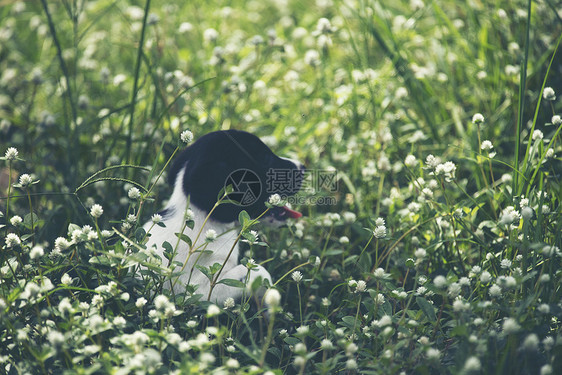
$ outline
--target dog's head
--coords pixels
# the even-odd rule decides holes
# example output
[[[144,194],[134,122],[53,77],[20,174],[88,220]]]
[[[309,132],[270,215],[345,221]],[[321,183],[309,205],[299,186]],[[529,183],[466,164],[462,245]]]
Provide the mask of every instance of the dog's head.
[[[302,164],[291,160],[278,157],[257,137],[249,133],[235,130],[213,132],[206,134],[178,155],[169,172],[169,183],[174,186],[178,173],[185,168],[182,185],[184,194],[190,198],[191,204],[207,213],[211,211],[216,203],[220,193],[229,185],[232,189],[227,198],[231,203],[222,203],[212,212],[211,219],[225,223],[237,221],[239,213],[244,209],[254,219],[266,210],[265,203],[271,195],[278,194],[283,198],[294,195],[300,188],[304,171]],[[290,217],[301,217],[300,213],[293,211],[286,207],[276,207],[269,210],[267,214],[269,221],[282,221]]]

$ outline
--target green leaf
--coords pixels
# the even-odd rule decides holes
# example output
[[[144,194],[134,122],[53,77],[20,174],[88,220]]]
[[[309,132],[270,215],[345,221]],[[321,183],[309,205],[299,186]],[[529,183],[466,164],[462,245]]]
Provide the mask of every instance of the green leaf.
[[[239,214],[238,219],[243,228],[246,227],[246,223],[250,222],[251,220],[251,219],[248,213],[244,210],[242,210]]]
[[[139,227],[135,232],[135,238],[137,242],[141,242],[142,240],[146,235],[146,232],[143,227]]]
[[[195,220],[186,220],[186,226],[191,229],[193,230],[195,222],[193,221]]]
[[[192,247],[192,242],[190,238],[186,234],[182,233],[175,233],[176,237],[180,238],[181,240],[185,242],[191,247]]]
[[[434,322],[437,320],[434,306],[429,303],[425,298],[419,296],[415,298],[418,305],[419,306],[430,321]]]
[[[228,194],[232,193],[234,190],[233,186],[229,184],[219,191],[217,198],[217,202],[219,202],[219,204],[225,203],[225,197],[229,195]],[[234,202],[237,203],[239,202]]]
[[[212,275],[209,269],[206,267],[199,265],[195,265],[196,268],[201,272],[210,280],[212,279]]]
[[[369,253],[367,252],[363,252],[359,258],[358,265],[361,271],[363,272],[367,272],[371,269],[372,263],[372,261]]]
[[[339,255],[343,253],[343,250],[341,249],[330,249],[332,250],[328,250],[325,252],[325,256],[332,256]]]
[[[164,251],[167,252],[172,253],[173,252],[173,248],[171,244],[167,241],[165,241],[162,243],[162,247],[166,250]]]
[[[283,341],[289,345],[293,345],[293,346],[301,342],[301,340],[294,337],[289,337],[291,336],[284,338],[284,340]]]
[[[233,279],[220,279],[222,280],[218,281],[218,284],[224,284],[228,286],[240,288],[244,288],[245,286],[245,284],[239,280]]]
[[[213,275],[217,273],[220,269],[222,265],[219,263],[215,263],[209,267],[210,271]]]
[[[468,330],[466,325],[461,325],[454,327],[451,331],[451,335],[454,336],[460,336],[464,337],[468,335]]]
[[[346,316],[342,318],[343,323],[349,328],[352,328],[358,325],[356,321],[356,317],[354,316]]]

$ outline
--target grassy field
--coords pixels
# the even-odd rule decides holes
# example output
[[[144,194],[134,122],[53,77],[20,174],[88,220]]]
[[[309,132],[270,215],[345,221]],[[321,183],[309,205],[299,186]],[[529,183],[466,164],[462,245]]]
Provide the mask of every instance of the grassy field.
[[[559,374],[562,370],[562,248],[561,182],[562,10],[559,1],[424,0],[208,1],[44,0],[30,1],[0,0],[0,187],[0,374],[192,374]],[[217,306],[187,294],[174,295],[162,285],[173,276],[166,260],[157,259],[142,246],[147,237],[142,227],[171,192],[164,183],[169,159],[184,146],[179,134],[189,129],[196,139],[213,129],[244,129],[261,137],[277,154],[302,160],[313,176],[332,175],[332,185],[318,182],[298,196],[304,217],[277,231],[255,223],[244,223],[243,231],[257,230],[259,239],[242,242],[243,264],[262,263],[273,276],[274,285],[266,285],[270,306],[253,296]]]

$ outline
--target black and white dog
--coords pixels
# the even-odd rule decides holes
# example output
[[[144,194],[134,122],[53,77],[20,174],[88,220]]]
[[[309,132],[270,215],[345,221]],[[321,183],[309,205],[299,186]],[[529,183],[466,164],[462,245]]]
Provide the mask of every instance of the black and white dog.
[[[197,286],[196,294],[202,294],[202,299],[222,303],[229,297],[238,298],[245,292],[240,288],[216,283],[209,299],[210,281],[195,265],[208,267],[216,263],[225,265],[217,279],[233,279],[245,282],[249,285],[258,277],[271,281],[271,275],[260,265],[250,271],[243,265],[238,264],[239,254],[236,225],[240,213],[243,209],[254,219],[266,210],[265,202],[274,194],[279,194],[282,198],[294,195],[300,188],[304,168],[301,163],[277,156],[257,137],[244,131],[228,130],[209,133],[203,136],[177,156],[169,172],[169,183],[173,188],[173,192],[164,210],[160,212],[165,228],[148,222],[144,227],[150,233],[147,248],[154,248],[156,253],[162,257],[163,263],[167,265],[162,244],[166,241],[176,248],[174,260],[181,263],[184,267],[175,267],[174,272],[182,271],[173,285],[174,292],[185,292],[187,283]],[[286,207],[273,207],[259,220],[271,223],[281,223],[289,218],[299,218],[301,214]],[[225,186],[231,186],[233,191],[229,190],[228,201],[234,203],[222,203],[214,207]],[[185,215],[189,207],[193,213],[194,229],[185,226]],[[181,229],[194,243],[190,246],[186,241],[179,241],[176,235]],[[210,229],[217,233],[217,238],[209,243],[205,237]]]

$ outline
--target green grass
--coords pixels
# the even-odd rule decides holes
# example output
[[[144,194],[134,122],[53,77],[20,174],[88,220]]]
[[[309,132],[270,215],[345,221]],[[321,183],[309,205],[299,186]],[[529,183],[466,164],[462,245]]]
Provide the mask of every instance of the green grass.
[[[453,1],[239,1],[223,2],[123,1],[50,1],[33,2],[5,1],[0,7],[0,152],[7,153],[0,164],[0,373],[101,373],[382,374],[556,374],[562,370],[561,211],[561,97],[560,52],[562,22],[554,1],[480,1],[461,4]],[[162,286],[174,274],[142,247],[147,235],[141,228],[171,192],[164,182],[168,164],[184,146],[179,134],[189,128],[197,138],[213,130],[230,128],[248,130],[264,139],[277,154],[302,160],[310,171],[337,171],[337,189],[300,193],[309,203],[330,197],[332,204],[308,204],[297,207],[306,216],[277,231],[242,218],[240,239],[251,239],[250,230],[259,230],[259,243],[241,243],[244,265],[251,258],[266,266],[281,297],[280,306],[265,307],[259,297],[247,297],[231,306],[215,306],[190,294],[175,295]],[[101,217],[91,216],[94,203],[104,207]],[[139,188],[140,198],[128,198],[131,187]]]

